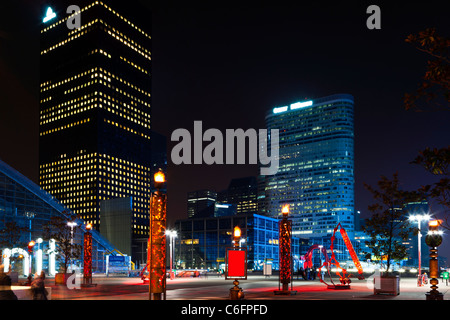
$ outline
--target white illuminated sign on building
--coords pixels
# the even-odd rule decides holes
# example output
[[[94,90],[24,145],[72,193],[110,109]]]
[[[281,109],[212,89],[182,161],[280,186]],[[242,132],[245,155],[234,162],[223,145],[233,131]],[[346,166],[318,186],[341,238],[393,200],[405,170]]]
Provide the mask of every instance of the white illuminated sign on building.
[[[291,104],[289,107],[287,106],[273,108],[273,113],[276,114],[288,111],[288,109],[293,110],[299,109],[311,106],[313,105],[313,101],[312,100],[308,100],[310,101],[299,102]]]
[[[290,109],[293,110],[306,107],[311,106],[313,105],[313,101],[311,99],[310,101],[300,102],[294,103],[290,105]]]
[[[43,23],[45,23],[55,18],[56,16],[56,14],[51,7],[48,7],[46,12],[46,16],[43,19]]]
[[[273,113],[276,113],[274,114],[284,112],[288,110],[288,106],[284,106],[282,107],[278,107],[273,109]]]

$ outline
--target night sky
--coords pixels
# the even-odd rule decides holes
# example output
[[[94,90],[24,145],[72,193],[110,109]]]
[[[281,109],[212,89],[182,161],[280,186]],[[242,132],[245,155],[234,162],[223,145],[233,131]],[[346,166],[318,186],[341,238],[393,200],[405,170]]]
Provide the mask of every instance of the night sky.
[[[391,176],[397,171],[405,189],[413,189],[436,180],[421,167],[409,164],[424,147],[444,147],[449,141],[448,112],[424,112],[404,111],[403,95],[416,89],[425,71],[427,56],[403,41],[408,35],[434,26],[440,34],[448,36],[448,12],[443,1],[412,2],[320,1],[316,4],[293,4],[280,2],[257,2],[253,5],[219,1],[189,1],[178,3],[167,1],[152,4],[140,1],[153,9],[152,22],[152,116],[154,129],[167,136],[169,164],[168,178],[168,223],[170,227],[177,218],[186,218],[186,192],[200,189],[224,190],[232,179],[258,174],[257,165],[173,165],[170,161],[170,152],[174,144],[170,142],[170,135],[176,128],[185,128],[192,132],[194,120],[203,120],[203,128],[233,129],[264,128],[265,112],[274,107],[337,93],[350,93],[355,99],[355,203],[363,218],[368,216],[367,206],[373,202],[370,193],[364,189],[363,183],[375,185],[381,175]],[[29,0],[2,1],[0,8],[0,158],[37,183],[38,170],[39,22],[42,15],[37,1]],[[368,30],[366,9],[372,3],[381,7],[381,30]]]

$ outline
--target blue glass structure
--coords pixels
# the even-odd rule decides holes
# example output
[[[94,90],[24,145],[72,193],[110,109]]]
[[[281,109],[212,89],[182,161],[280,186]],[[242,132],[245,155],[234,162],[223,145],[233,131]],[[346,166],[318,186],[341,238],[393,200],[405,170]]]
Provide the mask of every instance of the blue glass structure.
[[[4,229],[6,223],[13,221],[20,227],[26,228],[27,232],[21,233],[19,241],[13,245],[21,246],[21,249],[26,249],[26,244],[31,240],[35,241],[39,238],[43,238],[44,225],[48,224],[52,216],[67,216],[71,211],[61,204],[58,200],[4,162],[0,160],[0,230]],[[105,268],[105,254],[117,254],[114,247],[96,231],[92,231],[93,237],[93,272],[104,272]],[[82,226],[80,231],[74,234],[74,243],[83,244],[84,220],[77,220],[78,225]],[[42,245],[44,256],[43,270],[48,274],[48,242],[44,241]],[[82,266],[82,260],[76,262],[77,266]],[[1,250],[7,249],[4,246]]]
[[[175,263],[178,268],[194,268],[223,269],[225,261],[225,251],[227,247],[232,247],[232,233],[235,226],[240,226],[242,233],[241,239],[246,239],[241,245],[247,247],[248,257],[248,269],[255,270],[262,270],[264,262],[270,261],[273,265],[274,270],[278,269],[279,258],[278,225],[278,219],[254,214],[242,214],[220,217],[193,218],[176,221],[175,228],[178,234],[176,239],[175,258]],[[300,250],[300,240],[294,237],[292,242],[293,244],[293,254],[298,258]]]

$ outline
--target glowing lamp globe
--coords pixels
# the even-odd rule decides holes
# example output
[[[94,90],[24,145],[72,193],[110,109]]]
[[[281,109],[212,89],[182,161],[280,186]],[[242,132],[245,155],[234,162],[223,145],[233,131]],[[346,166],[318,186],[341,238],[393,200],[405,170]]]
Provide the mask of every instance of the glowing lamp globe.
[[[154,174],[154,182],[155,186],[157,189],[161,189],[163,186],[165,182],[165,177],[164,173],[160,170]]]
[[[234,237],[236,238],[240,238],[241,236],[241,230],[237,225],[234,229]]]
[[[284,205],[282,208],[282,212],[283,216],[287,216],[289,213],[289,205]]]
[[[425,239],[426,244],[430,247],[437,247],[441,245],[442,243],[442,236],[443,232],[442,231],[438,229],[440,225],[443,222],[440,220],[433,220],[429,222],[429,231]]]

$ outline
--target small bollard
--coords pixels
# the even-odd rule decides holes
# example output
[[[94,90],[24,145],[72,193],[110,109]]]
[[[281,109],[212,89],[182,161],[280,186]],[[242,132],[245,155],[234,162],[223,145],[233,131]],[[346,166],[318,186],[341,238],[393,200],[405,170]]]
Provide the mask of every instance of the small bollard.
[[[239,285],[239,281],[237,280],[235,280],[233,281],[234,287],[230,289],[230,299],[233,300],[240,300],[244,299],[244,293],[242,289],[237,285]]]

